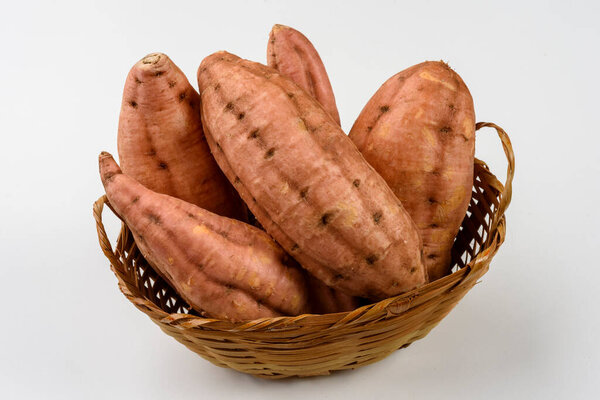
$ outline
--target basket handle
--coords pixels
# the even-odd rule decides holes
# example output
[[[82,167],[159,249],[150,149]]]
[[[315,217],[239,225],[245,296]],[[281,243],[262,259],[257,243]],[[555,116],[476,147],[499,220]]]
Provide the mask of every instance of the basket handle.
[[[124,267],[120,260],[116,257],[114,253],[109,239],[104,227],[102,220],[102,214],[105,203],[110,207],[106,195],[103,195],[94,203],[93,208],[93,214],[96,221],[96,225],[100,246],[102,250],[105,255],[110,261],[112,265],[122,271]]]
[[[492,233],[496,231],[498,224],[503,216],[511,201],[512,195],[512,183],[514,175],[515,163],[514,153],[510,139],[507,133],[500,127],[494,123],[486,122],[478,122],[476,125],[476,131],[484,127],[490,127],[495,128],[500,139],[508,162],[506,179],[497,212],[495,213],[490,227],[488,239],[493,236]]]

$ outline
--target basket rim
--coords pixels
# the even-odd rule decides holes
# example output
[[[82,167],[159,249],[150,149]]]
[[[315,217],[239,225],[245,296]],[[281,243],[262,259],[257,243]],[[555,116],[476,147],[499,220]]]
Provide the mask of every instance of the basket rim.
[[[324,314],[303,314],[296,316],[284,316],[235,322],[183,313],[168,313],[144,297],[134,294],[130,287],[134,288],[133,282],[128,282],[123,278],[124,274],[117,269],[123,270],[124,266],[117,251],[113,251],[112,246],[102,223],[102,213],[106,204],[118,218],[118,216],[111,207],[106,195],[102,195],[93,205],[93,214],[95,219],[100,247],[111,264],[111,269],[117,278],[120,291],[137,307],[141,309],[154,320],[178,329],[200,329],[232,333],[248,331],[267,331],[280,330],[319,321],[335,321],[326,329],[333,329],[338,326],[359,322],[383,311],[390,315],[397,315],[411,308],[414,301],[424,293],[435,292],[451,284],[450,291],[461,284],[481,268],[487,267],[489,259],[495,255],[504,241],[506,232],[506,221],[505,212],[511,201],[515,159],[510,139],[505,131],[494,123],[480,122],[476,124],[476,131],[483,127],[491,127],[495,129],[501,141],[508,163],[506,181],[504,185],[490,172],[485,162],[475,158],[474,162],[483,166],[496,181],[495,186],[501,196],[500,202],[491,222],[488,236],[479,253],[462,268],[444,277],[395,296],[362,306],[352,311]],[[123,221],[121,233],[128,228]]]

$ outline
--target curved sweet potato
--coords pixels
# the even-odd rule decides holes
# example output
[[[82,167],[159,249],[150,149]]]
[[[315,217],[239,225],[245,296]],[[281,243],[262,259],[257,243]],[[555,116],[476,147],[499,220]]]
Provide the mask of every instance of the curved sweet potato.
[[[100,174],[111,206],[130,228],[142,254],[161,276],[196,310],[205,312],[208,316],[236,321],[284,315],[296,315],[308,311],[306,285],[303,272],[265,232],[239,221],[217,215],[179,199],[151,191],[128,176],[122,173],[110,154],[103,153],[99,156]]]
[[[270,32],[267,53],[268,66],[278,70],[282,75],[286,76],[316,99],[336,122],[340,126],[340,119],[332,87],[323,63],[318,53],[310,41],[300,32],[287,26],[276,24]]]
[[[125,85],[119,121],[118,138],[119,159],[124,172],[151,190],[176,197],[221,215],[243,219],[245,209],[238,195],[224,176],[210,153],[202,129],[200,113],[200,98],[181,70],[164,54],[155,53],[147,56],[135,64],[129,73]]]
[[[475,115],[472,97],[467,87],[459,76],[443,62],[426,62],[414,66],[393,76],[377,91],[364,108],[355,123],[349,135],[366,159],[383,177],[398,197],[419,228],[424,244],[424,260],[430,280],[435,280],[450,272],[451,248],[469,204],[473,182],[473,164],[475,140]]]
[[[377,299],[389,297],[423,284],[426,280],[426,273],[421,260],[422,244],[416,226],[386,183],[365,160],[347,136],[316,100],[274,69],[244,60],[224,51],[205,58],[199,68],[198,77],[201,94],[203,124],[209,144],[218,163],[266,231],[307,270],[328,285],[352,295]]]

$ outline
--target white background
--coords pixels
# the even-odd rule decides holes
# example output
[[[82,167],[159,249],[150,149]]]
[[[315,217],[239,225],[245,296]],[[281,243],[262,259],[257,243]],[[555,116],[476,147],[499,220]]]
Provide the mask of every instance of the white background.
[[[596,253],[599,243],[600,110],[598,2],[500,2],[495,6],[453,1],[373,2],[333,1],[171,2],[164,1],[42,3],[2,2],[0,6],[0,150],[0,298],[2,305],[0,333],[0,399],[240,398],[249,399],[323,399],[410,398],[421,399],[598,398],[599,392],[592,379],[600,377],[599,261]],[[508,211],[508,238],[483,279],[428,337],[374,365],[322,378],[268,382],[213,366],[169,337],[123,297],[98,245],[92,214],[92,202],[103,193],[97,172],[97,154],[104,149],[116,154],[116,135],[122,88],[129,68],[148,52],[164,51],[184,70],[195,86],[196,68],[204,56],[221,49],[264,63],[268,32],[275,22],[301,29],[316,45],[329,71],[346,133],[371,94],[391,75],[420,61],[445,59],[463,77],[474,97],[478,121],[496,121],[510,133],[517,159],[513,202]],[[478,132],[477,152],[503,180],[506,165],[499,141],[492,129]],[[108,218],[112,238],[116,232],[116,218]]]

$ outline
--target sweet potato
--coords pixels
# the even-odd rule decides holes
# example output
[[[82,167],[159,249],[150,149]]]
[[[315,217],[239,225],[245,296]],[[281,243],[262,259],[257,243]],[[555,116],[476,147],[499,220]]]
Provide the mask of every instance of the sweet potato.
[[[355,310],[360,304],[360,299],[346,294],[336,289],[330,287],[320,280],[309,274],[308,275],[308,290],[311,313],[320,314],[334,313]]]
[[[266,231],[307,270],[325,283],[350,295],[379,299],[395,295],[423,284],[427,279],[421,256],[422,244],[416,227],[390,188],[365,160],[351,141],[317,101],[290,80],[271,68],[239,58],[226,52],[218,52],[204,59],[199,68],[198,79],[202,102],[202,117],[208,143],[218,163]]]
[[[286,76],[316,99],[340,126],[340,119],[333,92],[325,67],[318,53],[310,41],[300,32],[287,26],[277,24],[271,29],[267,50],[268,66],[278,70],[282,75]]]
[[[151,190],[176,197],[221,215],[244,219],[245,209],[239,197],[222,173],[211,155],[204,136],[201,123],[199,95],[189,82],[181,70],[164,54],[154,53],[145,57],[134,65],[127,78],[124,90],[119,122],[118,137],[118,152],[123,171]]]
[[[306,285],[303,271],[297,265],[265,232],[239,221],[217,215],[185,201],[151,191],[122,172],[109,153],[99,155],[100,174],[111,206],[130,228],[137,244],[145,258],[166,281],[195,309],[213,317],[236,321],[285,315],[295,315],[308,311]]]
[[[424,244],[424,260],[430,280],[435,280],[449,273],[451,266],[451,247],[469,205],[473,181],[473,166],[475,139],[475,115],[472,97],[467,87],[458,74],[442,62],[426,62],[414,66],[395,75],[385,82],[369,101],[357,119],[349,135],[366,159],[383,177],[400,200],[419,228]]]

